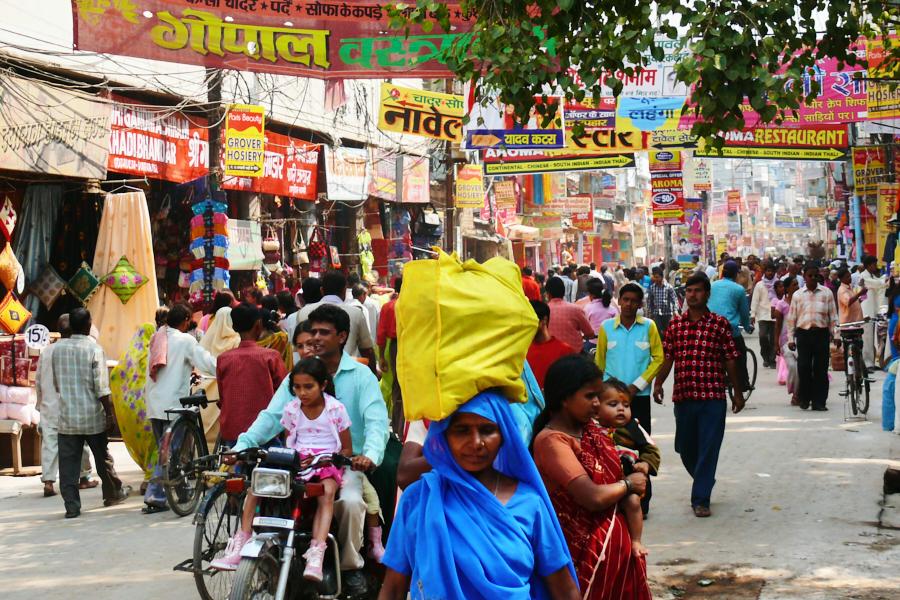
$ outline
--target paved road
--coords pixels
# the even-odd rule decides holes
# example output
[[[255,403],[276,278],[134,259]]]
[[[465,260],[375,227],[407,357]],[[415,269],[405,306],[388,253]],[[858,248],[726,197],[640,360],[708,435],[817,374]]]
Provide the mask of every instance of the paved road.
[[[729,417],[710,519],[695,519],[689,508],[690,481],[673,449],[674,423],[671,404],[654,408],[654,437],[664,453],[660,476],[656,479],[650,517],[644,528],[644,543],[650,549],[649,568],[655,598],[769,600],[898,599],[900,587],[900,530],[878,530],[882,477],[894,442],[894,466],[898,465],[896,437],[880,430],[880,373],[868,421],[844,421],[837,385],[832,384],[829,413],[810,413],[791,407],[784,387],[777,386],[774,371],[761,371],[758,387],[746,411]],[[137,497],[117,507],[103,508],[98,488],[84,493],[82,517],[65,521],[60,497],[43,499],[38,478],[0,478],[0,595],[6,600],[61,600],[84,595],[102,599],[155,600],[197,600],[191,575],[173,572],[172,567],[190,554],[194,530],[188,519],[178,519],[170,513],[142,516]],[[112,445],[120,476],[137,489],[141,476],[121,444]],[[716,580],[708,587],[698,586],[701,579]],[[755,338],[749,345],[758,350]]]

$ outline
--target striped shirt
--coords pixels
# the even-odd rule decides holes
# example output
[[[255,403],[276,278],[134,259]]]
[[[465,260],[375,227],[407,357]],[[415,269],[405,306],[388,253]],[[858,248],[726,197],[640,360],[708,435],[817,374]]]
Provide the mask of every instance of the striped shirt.
[[[364,454],[377,465],[381,463],[389,436],[389,421],[386,407],[377,379],[370,369],[344,352],[337,372],[334,377],[336,397],[345,407],[352,424],[350,428],[354,454]],[[290,376],[287,376],[276,390],[267,408],[262,411],[247,431],[239,436],[234,451],[261,446],[285,430],[281,422],[285,406],[295,398],[290,391]]]
[[[816,289],[812,291],[806,286],[793,294],[790,311],[788,315],[788,340],[793,341],[796,329],[824,328],[832,331],[839,323],[838,313],[832,292],[827,288],[817,285]]]
[[[90,435],[100,433],[106,430],[106,415],[99,398],[110,395],[109,376],[105,352],[102,347],[86,335],[74,335],[67,339],[63,339],[54,344],[52,363],[54,383],[59,396],[58,433],[70,435]]]

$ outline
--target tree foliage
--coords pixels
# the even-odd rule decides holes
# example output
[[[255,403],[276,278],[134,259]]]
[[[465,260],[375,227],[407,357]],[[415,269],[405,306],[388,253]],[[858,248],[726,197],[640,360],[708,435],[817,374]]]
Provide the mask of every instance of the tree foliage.
[[[858,63],[851,46],[860,36],[873,37],[892,30],[898,9],[882,2],[854,3],[847,0],[672,0],[647,1],[595,0],[463,0],[460,8],[477,14],[471,36],[460,36],[442,58],[459,79],[474,83],[477,98],[494,96],[514,107],[518,120],[527,121],[536,96],[551,94],[581,101],[586,96],[620,95],[621,81],[609,79],[612,89],[601,87],[601,74],[621,71],[630,76],[653,60],[662,60],[664,51],[653,42],[661,37],[681,41],[688,52],[675,63],[677,80],[690,88],[690,108],[700,117],[691,132],[719,147],[725,142],[713,134],[745,127],[741,106],[745,97],[764,123],[777,123],[821,91],[814,82],[807,95],[802,85],[785,85],[802,79],[819,58],[832,58],[851,66]],[[396,4],[391,9],[392,25],[401,30],[415,23],[430,30],[435,20],[447,32],[451,31],[448,5],[433,0],[416,0],[415,5]],[[550,122],[544,103],[535,108]],[[815,31],[824,21],[825,31]],[[900,53],[896,46],[888,52]]]

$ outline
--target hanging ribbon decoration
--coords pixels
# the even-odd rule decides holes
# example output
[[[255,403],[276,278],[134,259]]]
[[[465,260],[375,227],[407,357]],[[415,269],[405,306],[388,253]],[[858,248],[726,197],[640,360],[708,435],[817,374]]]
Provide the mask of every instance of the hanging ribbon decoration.
[[[215,180],[207,179],[208,186],[200,201],[191,206],[194,217],[191,222],[193,238],[190,247],[195,259],[192,263],[193,270],[190,277],[190,291],[192,301],[201,300],[205,311],[211,310],[216,290],[228,288],[230,280],[229,262],[226,256],[229,240],[227,226],[227,198],[225,192],[215,189]]]

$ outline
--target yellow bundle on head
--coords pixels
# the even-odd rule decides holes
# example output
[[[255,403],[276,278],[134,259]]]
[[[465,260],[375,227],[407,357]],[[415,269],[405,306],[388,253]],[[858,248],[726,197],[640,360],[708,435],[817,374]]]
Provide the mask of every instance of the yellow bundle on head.
[[[402,391],[405,417],[409,421],[424,419],[441,420],[481,391],[497,387],[512,401],[525,403],[527,399],[526,389],[521,377],[527,352],[538,327],[536,314],[523,292],[520,270],[514,263],[502,258],[494,258],[481,265],[473,260],[461,263],[455,252],[451,257],[441,251],[437,260],[419,260],[406,263],[401,293],[396,308],[398,338],[397,373]]]

